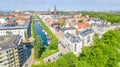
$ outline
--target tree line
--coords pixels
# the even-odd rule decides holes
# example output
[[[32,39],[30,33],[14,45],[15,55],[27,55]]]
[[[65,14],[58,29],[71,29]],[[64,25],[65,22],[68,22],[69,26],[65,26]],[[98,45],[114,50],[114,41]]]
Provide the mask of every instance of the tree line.
[[[86,12],[88,11],[84,12],[86,11],[80,13],[84,14],[82,15],[84,16],[88,15],[92,18],[97,18],[105,20],[108,22],[115,23],[120,23],[120,14],[119,13],[111,12]]]
[[[39,60],[42,53],[44,49],[44,46],[42,45],[43,43],[43,39],[42,41],[41,36],[37,35],[34,42],[32,43],[34,47],[34,58],[35,60]]]
[[[32,15],[32,19],[31,26],[31,34],[34,39],[36,36],[35,28],[34,23],[34,15]]]

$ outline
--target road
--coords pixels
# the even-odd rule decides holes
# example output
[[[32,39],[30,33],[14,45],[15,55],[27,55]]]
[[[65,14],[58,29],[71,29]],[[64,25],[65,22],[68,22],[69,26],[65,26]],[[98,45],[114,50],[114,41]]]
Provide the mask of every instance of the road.
[[[31,67],[31,65],[35,63],[35,64],[39,62],[39,61],[34,60],[34,49],[32,48],[27,48],[25,52],[26,56],[26,60],[27,59],[23,66],[24,67]]]
[[[60,51],[56,53],[43,59],[43,60],[45,63],[51,61],[56,61],[56,59],[57,59],[64,54],[66,54],[68,51],[63,47],[61,43],[58,44],[59,50]]]

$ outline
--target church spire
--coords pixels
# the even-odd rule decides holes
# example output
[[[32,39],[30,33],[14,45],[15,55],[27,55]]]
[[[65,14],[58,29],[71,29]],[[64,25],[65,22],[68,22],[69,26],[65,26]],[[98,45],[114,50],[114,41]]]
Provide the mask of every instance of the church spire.
[[[54,5],[54,15],[56,15],[56,5]]]
[[[57,11],[56,7],[56,3],[54,6],[54,18],[56,18],[57,14],[56,9]]]

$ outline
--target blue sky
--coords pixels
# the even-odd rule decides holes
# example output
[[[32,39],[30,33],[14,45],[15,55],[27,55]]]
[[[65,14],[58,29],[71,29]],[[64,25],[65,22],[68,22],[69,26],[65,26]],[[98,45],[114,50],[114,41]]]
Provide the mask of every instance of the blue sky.
[[[58,10],[120,10],[120,0],[0,0],[0,10],[46,10],[48,9],[53,10],[54,6],[55,3],[56,5]]]

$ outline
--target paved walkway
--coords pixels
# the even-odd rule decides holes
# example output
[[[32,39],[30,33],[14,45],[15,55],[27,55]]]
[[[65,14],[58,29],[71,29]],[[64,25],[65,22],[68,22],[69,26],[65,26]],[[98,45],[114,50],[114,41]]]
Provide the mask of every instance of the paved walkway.
[[[33,48],[28,50],[31,50],[31,54],[29,58],[28,58],[23,66],[24,67],[31,67],[32,63],[33,64],[39,63],[39,61],[34,60],[34,49]]]

